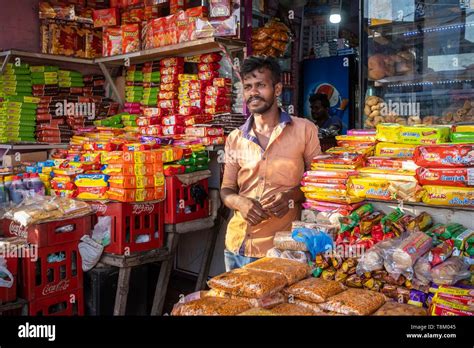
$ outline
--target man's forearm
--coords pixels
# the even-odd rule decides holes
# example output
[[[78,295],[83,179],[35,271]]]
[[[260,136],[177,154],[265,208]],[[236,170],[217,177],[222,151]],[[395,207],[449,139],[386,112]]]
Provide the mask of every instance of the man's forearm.
[[[223,188],[222,190],[221,188],[221,198],[224,204],[224,205],[233,210],[239,210],[239,207],[241,203],[241,198],[242,198],[238,193],[231,189],[227,188]]]

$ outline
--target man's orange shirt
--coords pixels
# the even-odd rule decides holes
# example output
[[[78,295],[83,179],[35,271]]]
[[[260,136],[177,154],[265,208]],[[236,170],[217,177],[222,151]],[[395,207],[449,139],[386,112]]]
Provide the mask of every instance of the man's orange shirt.
[[[222,188],[229,188],[235,190],[238,194],[258,201],[262,201],[274,194],[299,186],[304,172],[310,169],[312,159],[321,152],[317,127],[310,121],[302,118],[292,117],[281,110],[279,125],[273,131],[266,150],[261,147],[255,134],[252,129],[253,123],[252,115],[242,127],[231,132],[227,139],[225,149],[225,168],[223,179]],[[290,210],[282,219],[273,216],[255,226],[250,226],[236,210],[228,225],[225,243],[228,250],[234,253],[250,257],[264,257],[267,251],[273,247],[273,239],[276,232],[283,231],[290,231],[292,222],[300,218],[300,204],[296,203],[290,206]]]

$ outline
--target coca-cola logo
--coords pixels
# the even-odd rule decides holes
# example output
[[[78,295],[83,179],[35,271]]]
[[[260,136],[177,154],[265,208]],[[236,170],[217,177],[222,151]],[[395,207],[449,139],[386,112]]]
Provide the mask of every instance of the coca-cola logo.
[[[152,213],[154,209],[154,205],[152,204],[134,204],[132,207],[132,214],[137,215],[141,214],[142,213],[150,214]]]
[[[70,281],[68,280],[61,280],[59,283],[55,284],[49,284],[44,287],[42,291],[42,294],[45,295],[51,294],[53,293],[67,290],[70,284]]]
[[[107,205],[100,203],[95,203],[90,205],[94,213],[98,214],[102,214],[102,215],[106,213],[107,209]]]
[[[10,234],[12,234],[23,238],[27,238],[27,228],[13,221],[10,223],[9,230]]]

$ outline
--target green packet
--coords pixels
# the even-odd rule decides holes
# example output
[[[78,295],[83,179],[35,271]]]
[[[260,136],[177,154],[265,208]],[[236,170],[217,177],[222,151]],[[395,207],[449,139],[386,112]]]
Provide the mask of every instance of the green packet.
[[[208,165],[189,165],[185,166],[185,173],[190,173],[199,171],[208,170],[209,169]]]
[[[31,77],[26,75],[0,75],[1,81],[31,81]]]
[[[160,92],[160,89],[157,87],[153,87],[149,88],[144,88],[144,93],[147,93],[152,94],[152,93],[156,94]]]
[[[5,93],[28,93],[28,91],[31,95],[32,91],[32,87],[31,86],[27,87],[18,86],[16,87],[7,87],[5,85],[3,89]]]
[[[61,83],[60,81],[59,86],[61,88],[69,88],[74,87],[81,88],[85,86],[84,83]]]
[[[451,136],[451,142],[456,143],[473,143],[474,141],[474,132],[458,132],[456,133],[452,133]]]
[[[4,81],[3,84],[4,87],[32,87],[32,85],[33,85],[31,81]]]
[[[59,82],[59,80],[57,79],[32,79],[32,84],[35,85],[49,85],[58,84]]]
[[[36,119],[36,114],[37,114],[36,110],[32,109],[20,109],[22,110],[14,109],[7,109],[6,113],[7,117],[12,117],[16,118],[29,117],[27,116],[33,117],[33,115]]]
[[[31,73],[29,69],[30,68],[18,68],[12,69],[7,68],[4,72],[4,75],[30,75]]]
[[[27,63],[22,63],[18,65],[15,63],[9,63],[6,65],[6,69],[29,69],[30,67],[31,66]]]
[[[454,242],[454,246],[459,250],[465,250],[467,246],[470,239],[474,238],[474,230],[468,229],[464,231],[460,231],[453,233],[451,237]]]
[[[57,79],[58,77],[58,73],[56,72],[32,72],[31,75],[32,79],[54,79],[52,78]]]
[[[122,121],[123,125],[126,127],[135,127],[136,125],[136,121]]]
[[[6,106],[8,109],[12,109],[25,110],[23,109],[35,110],[39,107],[38,106],[36,103],[22,102],[9,101]]]
[[[79,72],[75,71],[63,70],[59,70],[58,73],[59,76],[62,77],[70,77],[83,78],[83,74]]]
[[[32,66],[31,65],[30,70],[32,73],[43,72],[56,72],[56,74],[59,70],[59,67],[55,66]]]
[[[122,121],[135,121],[137,120],[139,116],[126,113],[119,114],[121,117]]]

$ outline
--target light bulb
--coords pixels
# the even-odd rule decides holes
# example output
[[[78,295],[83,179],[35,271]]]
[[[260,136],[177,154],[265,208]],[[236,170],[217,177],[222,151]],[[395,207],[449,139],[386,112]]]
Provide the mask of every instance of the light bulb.
[[[341,22],[341,15],[338,13],[332,13],[329,18],[329,21],[334,24],[337,24]]]

